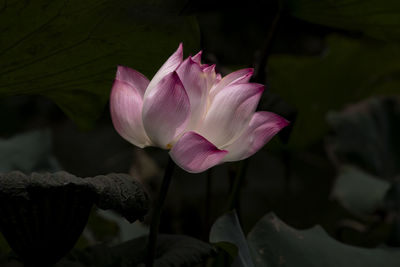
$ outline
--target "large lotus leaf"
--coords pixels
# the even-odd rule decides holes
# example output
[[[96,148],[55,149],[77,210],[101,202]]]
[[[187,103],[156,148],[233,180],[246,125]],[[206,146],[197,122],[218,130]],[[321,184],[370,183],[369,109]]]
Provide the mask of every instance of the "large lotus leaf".
[[[317,226],[307,230],[298,230],[290,227],[283,222],[273,214],[268,214],[262,218],[248,235],[248,242],[257,266],[263,266],[276,267],[280,266],[293,267],[352,267],[356,266],[371,267],[381,266],[390,267],[400,266],[400,250],[385,248],[379,248],[371,249],[352,246],[341,243],[331,238],[321,227]]]
[[[52,139],[50,130],[37,130],[18,135],[8,139],[0,139],[0,173],[5,172],[9,172],[14,170],[18,170],[27,173],[35,171],[57,171],[61,169],[61,167],[57,160],[51,155],[51,143]]]
[[[320,24],[342,29],[362,32],[372,37],[387,40],[393,40],[400,41],[400,2],[396,0],[365,0],[361,1],[355,0],[285,0],[286,6],[291,14],[297,17],[313,23]]]
[[[249,247],[251,254],[252,261],[255,266],[264,267],[279,267],[283,266],[290,267],[350,267],[357,266],[374,267],[378,266],[393,267],[400,265],[400,250],[385,248],[368,249],[347,245],[339,242],[330,237],[321,227],[317,226],[307,230],[298,230],[290,227],[273,214],[270,213],[263,217],[255,226],[247,236],[247,242],[238,234],[233,234],[228,242],[237,247],[240,255],[242,247]],[[231,212],[223,215],[218,219],[219,229],[223,233],[218,233],[219,236],[223,235],[227,236],[233,231],[242,232],[240,224],[234,223]]]
[[[140,182],[125,174],[111,174],[85,178],[80,178],[65,172],[47,173],[33,173],[28,176],[19,171],[0,174],[0,230],[13,249],[23,260],[27,265],[38,266],[48,266],[56,262],[72,248],[86,225],[91,207],[95,204],[102,209],[112,209],[117,211],[131,222],[143,218],[149,207],[149,199]]]
[[[199,32],[194,17],[179,16],[170,10],[166,12],[164,6],[155,1],[105,0],[90,0],[86,1],[72,0],[40,0],[36,1],[0,0],[0,96],[27,94],[43,95],[55,101],[63,111],[82,127],[89,128],[100,115],[107,101],[118,64],[130,66],[144,73],[150,78],[166,59],[177,47],[180,42],[184,43],[186,52],[195,53],[199,40]]]
[[[367,100],[351,106],[342,111],[329,113],[327,117],[328,122],[335,131],[335,135],[331,138],[330,147],[339,162],[353,164],[378,177],[393,180],[400,174],[400,97],[392,97],[390,98],[376,98]]]
[[[400,86],[400,47],[392,44],[373,43],[369,42],[335,36],[331,36],[326,39],[327,49],[323,55],[316,57],[311,57],[287,55],[274,55],[269,58],[269,69],[270,89],[275,93],[281,95],[283,99],[298,108],[298,117],[295,123],[291,137],[290,144],[296,146],[305,146],[318,141],[329,130],[325,120],[326,112],[342,108],[346,104],[376,94],[390,94],[399,93]]]
[[[332,196],[342,204],[348,210],[357,214],[368,214],[372,213],[378,209],[384,207],[385,197],[392,184],[387,181],[383,180],[368,174],[363,171],[351,166],[343,166],[340,171],[339,175],[336,180],[332,190]]]
[[[72,194],[70,188],[72,188],[78,192],[84,192],[87,197],[85,205],[90,206],[96,204],[98,208],[106,210],[110,209],[116,211],[126,218],[128,221],[133,222],[138,219],[142,219],[149,209],[149,198],[142,184],[137,180],[126,174],[111,173],[106,175],[101,175],[93,177],[81,178],[63,171],[52,173],[34,173],[26,175],[18,171],[11,172],[0,174],[0,195],[5,199],[21,199],[32,205],[36,201],[46,201],[52,203],[51,194],[57,190],[62,192],[66,191],[65,195]],[[74,205],[77,203],[63,203],[67,206]]]

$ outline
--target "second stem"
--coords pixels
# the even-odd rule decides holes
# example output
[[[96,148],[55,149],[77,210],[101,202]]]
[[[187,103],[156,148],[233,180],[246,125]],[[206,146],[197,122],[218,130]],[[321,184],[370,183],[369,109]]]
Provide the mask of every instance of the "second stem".
[[[153,212],[150,228],[147,251],[146,267],[153,267],[156,253],[156,249],[157,239],[162,211],[172,177],[173,171],[176,165],[173,160],[169,157],[167,165],[162,182],[159,194]]]

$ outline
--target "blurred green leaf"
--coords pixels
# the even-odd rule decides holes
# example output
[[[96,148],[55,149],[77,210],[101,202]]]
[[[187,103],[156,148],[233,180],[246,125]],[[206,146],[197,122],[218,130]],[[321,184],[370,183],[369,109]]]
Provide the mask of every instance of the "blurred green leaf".
[[[385,205],[387,209],[391,211],[392,223],[391,234],[387,242],[389,245],[393,246],[400,247],[400,181],[396,180],[392,185],[385,197]]]
[[[6,240],[2,234],[1,232],[0,234],[0,256],[3,252],[5,254],[10,252],[11,249],[8,244]]]
[[[210,242],[223,249],[234,259],[234,265],[237,266],[250,267],[254,266],[247,243],[247,242],[241,227],[236,213],[235,211],[231,211],[218,218],[216,222],[213,225],[210,232]],[[227,244],[233,244],[235,247],[230,246]]]
[[[329,146],[332,153],[341,164],[345,163],[354,165],[375,176],[393,181],[400,173],[400,142],[399,138],[400,134],[400,97],[386,97],[384,98],[375,98],[366,100],[351,106],[339,112],[330,112],[327,117],[328,124],[333,128],[335,135],[330,139]]]
[[[359,31],[375,38],[386,40],[391,40],[400,41],[400,2],[396,0],[365,0],[361,1],[353,0],[285,0],[286,6],[291,14],[297,17],[313,23],[320,24],[336,28],[355,31]]]
[[[130,223],[124,218],[120,216],[116,213],[110,210],[102,210],[98,209],[97,211],[97,215],[102,218],[106,220],[111,222],[117,226],[119,230],[119,235],[118,237],[120,242],[124,242],[144,235],[148,235],[149,231],[149,226],[139,221],[133,222],[135,223]]]
[[[114,266],[122,267],[139,266],[143,267],[146,255],[146,250],[147,236],[143,236],[109,248],[103,244],[90,247],[87,250],[73,253],[75,257],[68,256],[55,266],[64,266],[66,263],[72,265],[79,262],[85,263],[85,266],[107,267]],[[191,237],[179,235],[159,235],[157,243],[157,253],[154,266],[163,267],[186,266],[194,266],[205,261],[206,258],[211,256],[215,253],[211,245]]]
[[[61,167],[57,160],[51,155],[52,145],[52,139],[50,130],[37,130],[18,135],[8,139],[0,139],[0,172],[9,172],[14,170],[18,170],[26,173],[30,173],[34,171],[57,171],[61,169]]]
[[[332,191],[332,196],[340,202],[344,207],[350,211],[360,215],[373,213],[379,208],[384,206],[384,202],[385,196],[391,186],[389,182],[370,175],[354,167],[348,166],[341,167],[340,173],[336,180],[335,184]]]
[[[400,143],[398,139],[400,132],[400,100],[398,96],[389,97],[371,98],[350,106],[339,112],[330,112],[327,117],[327,121],[334,131],[334,135],[329,138],[327,142],[329,153],[338,165],[351,164],[351,166],[341,167],[341,171],[333,190],[333,196],[348,210],[360,216],[382,214],[375,218],[375,224],[372,228],[376,226],[376,219],[381,218],[381,222],[389,224],[391,228],[391,234],[385,239],[389,244],[399,246],[400,242],[399,198],[399,192],[397,182],[399,174],[400,154]]]
[[[36,94],[48,97],[57,103],[64,112],[83,128],[89,128],[101,114],[108,99],[115,73],[117,64],[126,65],[141,71],[150,78],[166,59],[177,47],[180,42],[184,42],[185,50],[193,54],[199,43],[199,32],[195,17],[179,16],[156,1],[103,0],[78,1],[58,0],[53,1],[43,0],[36,1],[0,0],[0,97],[19,94]]]
[[[289,144],[302,147],[312,144],[321,139],[328,129],[325,118],[328,111],[342,108],[345,104],[374,94],[391,94],[398,93],[400,89],[400,47],[392,44],[372,43],[330,35],[327,39],[327,51],[319,57],[310,57],[287,55],[274,55],[269,58],[269,77],[271,91],[281,96],[286,101],[298,108],[298,117],[295,123]]]
[[[236,213],[233,212],[222,215],[215,224],[218,228],[218,232],[211,232],[211,237],[215,240],[214,234],[220,237],[235,245],[239,248],[239,255],[250,248],[251,255],[250,262],[259,267],[278,267],[282,266],[291,267],[335,267],[339,266],[344,267],[362,266],[369,267],[383,266],[387,267],[398,266],[400,263],[400,250],[381,248],[369,249],[352,246],[341,243],[328,236],[324,230],[319,226],[306,230],[299,230],[292,228],[281,221],[278,217],[271,213],[264,216],[255,226],[248,235],[247,242],[243,237],[242,231],[240,225],[235,221]],[[243,262],[244,261],[236,262],[237,266],[248,266],[249,261]]]
[[[155,262],[155,266],[192,266],[204,262],[206,258],[213,255],[214,251],[211,245],[200,240],[190,237],[186,236],[168,235],[160,235],[160,236],[157,242],[157,253]]]
[[[108,244],[119,239],[120,231],[118,224],[115,222],[105,218],[99,214],[97,209],[92,209],[88,222],[86,226],[86,231],[89,231],[92,237],[96,243],[103,243]]]
[[[249,234],[248,239],[249,244],[256,266],[263,266],[276,267],[280,266],[293,267],[339,267],[352,267],[356,266],[371,267],[381,266],[390,267],[400,266],[400,250],[379,248],[371,249],[356,247],[341,243],[331,238],[321,227],[317,226],[307,230],[298,230],[290,227],[283,222],[273,214],[268,214],[260,220]]]

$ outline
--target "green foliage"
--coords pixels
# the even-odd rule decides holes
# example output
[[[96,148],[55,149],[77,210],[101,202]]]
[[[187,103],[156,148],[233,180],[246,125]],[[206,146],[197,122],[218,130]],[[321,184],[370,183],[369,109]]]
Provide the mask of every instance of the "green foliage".
[[[266,266],[273,267],[277,266],[298,267],[338,267],[336,266],[347,267],[361,266],[370,267],[383,266],[392,267],[400,265],[400,251],[380,248],[370,249],[356,247],[343,244],[331,238],[321,227],[317,226],[307,230],[298,230],[290,227],[280,220],[273,214],[268,214],[262,218],[248,235],[248,242],[257,266]]]
[[[269,61],[269,68],[270,90],[298,108],[298,114],[289,143],[293,146],[303,147],[314,143],[321,139],[328,129],[325,118],[328,111],[342,108],[346,104],[376,94],[393,94],[399,92],[400,84],[400,47],[392,44],[373,43],[336,36],[327,37],[327,49],[324,54],[318,57],[309,57],[289,55],[273,55]]]
[[[2,253],[6,253],[10,252],[11,249],[8,244],[3,235],[0,232],[0,256]]]
[[[219,218],[213,225],[211,229],[210,236],[210,242],[214,244],[218,247],[225,250],[233,258],[237,257],[236,264],[240,264],[240,266],[245,266],[250,267],[254,266],[251,258],[249,249],[247,245],[246,240],[240,225],[236,212],[232,211],[227,213]]]
[[[398,137],[400,133],[400,112],[399,108],[400,99],[397,97],[386,97],[384,98],[374,98],[355,104],[340,112],[332,112],[328,114],[327,119],[334,131],[334,135],[329,138],[329,145],[330,153],[334,156],[336,161],[340,164],[347,164],[348,166],[342,168],[339,176],[333,189],[333,196],[341,202],[344,207],[357,214],[369,214],[375,211],[378,207],[383,205],[386,194],[390,187],[393,187],[392,182],[395,181],[399,173],[400,154]]]
[[[362,248],[346,245],[331,238],[321,227],[317,226],[307,230],[297,230],[287,225],[273,214],[266,214],[255,226],[248,235],[247,241],[238,234],[236,234],[230,238],[231,242],[239,248],[239,256],[241,253],[240,248],[249,246],[252,257],[255,266],[266,267],[284,266],[291,267],[334,267],[341,266],[345,267],[362,266],[370,267],[381,266],[393,267],[400,265],[400,251],[381,248],[371,249]],[[231,220],[237,215],[230,213],[226,213],[216,223],[218,226],[218,233],[212,233],[210,239],[214,239],[213,235],[215,234],[228,236],[231,232],[235,231],[241,233],[240,225]],[[241,265],[235,266],[250,266],[251,258],[245,261],[235,261]]]
[[[147,236],[144,236],[110,247],[103,245],[99,245],[91,247],[86,250],[79,253],[75,252],[73,256],[67,257],[55,266],[80,266],[79,263],[85,263],[85,266],[107,267],[114,266],[122,267],[135,266],[144,266],[146,251]],[[193,266],[202,263],[208,257],[213,255],[214,251],[210,245],[202,241],[187,236],[175,235],[159,235],[157,243],[157,253],[154,265],[161,267],[186,266]]]
[[[350,106],[344,110],[339,112],[330,112],[327,117],[327,121],[334,131],[335,135],[331,139],[330,145],[332,152],[340,163],[350,164],[355,165],[367,172],[375,176],[393,181],[400,172],[400,142],[398,137],[400,136],[400,97],[386,98],[372,98]]]
[[[117,239],[117,241],[120,234],[120,230],[117,223],[106,218],[100,215],[99,214],[97,209],[92,209],[91,213],[89,217],[88,222],[86,226],[86,231],[90,231],[91,235],[95,242],[100,243],[111,243]]]
[[[399,246],[400,242],[400,211],[399,204],[400,194],[397,178],[399,174],[400,153],[398,137],[400,133],[400,123],[399,97],[383,97],[369,99],[348,107],[344,111],[328,113],[327,119],[334,131],[334,135],[330,137],[328,145],[330,153],[339,165],[347,164],[347,166],[341,166],[341,170],[332,191],[332,196],[337,200],[348,210],[360,218],[371,218],[376,226],[383,223],[390,225],[390,235],[384,239],[388,244]]]
[[[400,2],[396,0],[365,0],[361,1],[351,0],[284,0],[287,9],[292,15],[310,22],[347,30],[358,31],[375,38],[391,41],[391,40],[400,41]]]
[[[51,155],[52,143],[51,145],[52,139],[50,130],[40,130],[38,131],[33,131],[15,136],[9,139],[0,139],[0,172],[7,172],[17,170],[27,173],[35,171],[56,171],[61,169],[61,168],[57,160]]]
[[[391,185],[389,182],[370,175],[356,168],[349,166],[343,166],[333,188],[332,196],[340,202],[344,207],[350,211],[360,215],[373,213],[379,208],[383,208],[385,196]]]
[[[196,21],[193,17],[178,16],[170,11],[166,11],[154,1],[150,3],[140,1],[118,0],[96,0],[82,1],[74,0],[38,1],[0,0],[0,97],[24,94],[43,95],[55,101],[64,112],[83,128],[89,128],[101,114],[108,99],[116,69],[118,64],[126,65],[141,71],[150,78],[166,59],[177,47],[180,42],[184,42],[186,51],[194,53],[199,41],[199,33]]]

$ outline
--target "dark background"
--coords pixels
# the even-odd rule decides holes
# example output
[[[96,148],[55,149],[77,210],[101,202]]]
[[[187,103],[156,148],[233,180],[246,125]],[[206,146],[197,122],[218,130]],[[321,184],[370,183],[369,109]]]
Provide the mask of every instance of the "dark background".
[[[400,111],[398,93],[400,82],[400,3],[391,0],[339,1],[322,0],[248,1],[236,4],[230,1],[156,1],[98,0],[12,1],[0,0],[0,173],[18,169],[25,172],[65,170],[80,177],[117,172],[129,173],[141,180],[153,197],[157,192],[168,157],[167,152],[154,148],[139,149],[122,139],[113,128],[107,103],[117,65],[122,64],[143,72],[149,79],[182,41],[185,56],[192,55],[203,49],[203,62],[217,64],[217,71],[224,75],[241,68],[255,67],[254,81],[265,84],[267,88],[258,109],[273,111],[288,119],[292,123],[247,162],[247,171],[236,206],[244,231],[248,232],[263,215],[271,211],[290,226],[303,229],[319,224],[334,238],[345,243],[371,248],[382,244],[399,246],[398,227],[397,184],[400,166],[399,141]],[[194,175],[176,169],[161,223],[161,232],[188,235],[207,240],[210,226],[226,209],[226,201],[239,164],[231,163],[215,167],[211,171]],[[88,229],[94,236],[83,235],[77,245],[77,249],[102,242],[115,244],[127,238],[121,229],[122,219],[107,219],[94,211]],[[0,253],[10,251],[5,241],[0,239]]]

